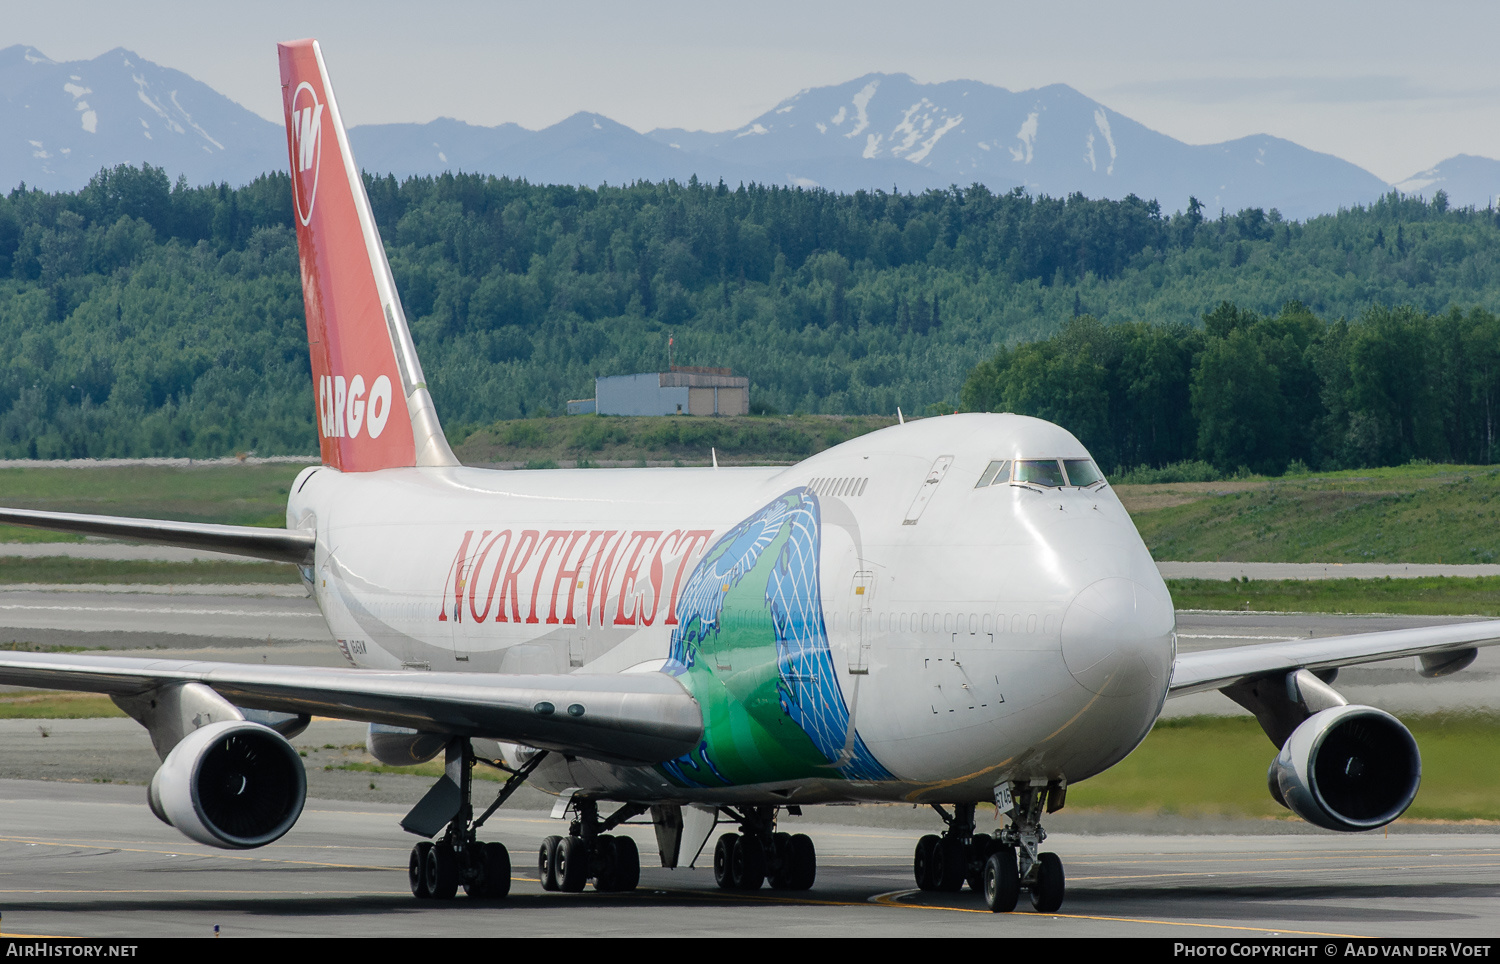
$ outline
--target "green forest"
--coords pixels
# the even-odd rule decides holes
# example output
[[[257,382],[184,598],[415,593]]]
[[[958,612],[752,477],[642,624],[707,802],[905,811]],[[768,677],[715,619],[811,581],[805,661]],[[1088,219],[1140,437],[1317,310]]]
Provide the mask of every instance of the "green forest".
[[[1500,317],[1483,307],[1432,315],[1409,306],[1369,308],[1354,321],[1321,319],[1299,302],[1288,302],[1278,314],[1263,316],[1226,302],[1204,316],[1201,326],[1130,323],[1106,325],[1089,316],[1070,319],[1056,336],[1003,349],[973,370],[960,393],[966,410],[1011,411],[1045,418],[1069,428],[1105,466],[1162,466],[1198,460],[1220,474],[1242,471],[1279,476],[1290,466],[1321,471],[1423,461],[1486,464],[1500,460]]]
[[[1054,417],[1076,431],[1107,465],[1159,465],[1194,457],[1226,469],[1450,458],[1492,462],[1489,401],[1471,396],[1487,375],[1449,368],[1456,350],[1475,363],[1500,302],[1500,215],[1391,195],[1372,205],[1296,224],[1261,209],[1213,215],[1191,199],[1108,201],[992,193],[979,186],[916,195],[676,182],[584,189],[465,174],[403,180],[366,174],[366,184],[440,414],[455,443],[498,420],[559,414],[567,399],[591,396],[594,376],[660,369],[672,334],[678,364],[728,366],[751,378],[753,412],[884,414],[1001,407]],[[158,168],[107,169],[76,194],[17,190],[0,199],[0,333],[12,347],[0,366],[0,458],[313,453],[312,401],[288,178],[270,174],[242,188],[176,185]],[[1379,351],[1394,352],[1400,383],[1380,390]],[[1269,377],[1275,385],[1264,412],[1244,413]],[[1280,442],[1258,437],[1263,425],[1275,426]],[[1144,351],[1150,365],[1118,362]]]

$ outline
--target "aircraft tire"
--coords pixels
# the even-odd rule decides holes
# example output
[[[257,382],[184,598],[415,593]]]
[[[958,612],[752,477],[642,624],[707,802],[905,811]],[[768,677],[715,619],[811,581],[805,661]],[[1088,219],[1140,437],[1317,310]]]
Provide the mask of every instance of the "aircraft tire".
[[[1051,913],[1057,911],[1063,903],[1065,888],[1065,876],[1060,858],[1054,853],[1043,853],[1039,855],[1036,880],[1031,889],[1031,901],[1035,910],[1041,913]]]
[[[639,853],[635,841],[627,836],[614,837],[615,867],[614,889],[618,891],[631,891],[636,889],[639,883],[640,871]]]
[[[424,872],[427,888],[433,900],[450,900],[456,895],[460,877],[458,859],[452,848],[445,843],[441,843],[430,846],[425,855]]]
[[[767,872],[767,884],[774,890],[793,890],[793,859],[791,835],[784,832],[776,832],[771,839],[771,852],[775,859],[769,862],[775,866]]]
[[[541,884],[544,891],[556,891],[558,887],[558,880],[556,872],[556,855],[559,844],[562,838],[556,834],[545,838],[541,843],[538,854],[538,871]]]
[[[734,889],[731,874],[731,868],[733,853],[740,835],[731,833],[725,833],[719,837],[715,847],[713,867],[716,884],[722,889],[729,890]]]
[[[429,899],[433,896],[427,886],[425,868],[427,853],[433,846],[430,841],[421,841],[413,847],[409,857],[408,875],[411,892],[415,898],[423,900]]]
[[[993,912],[1001,913],[1013,911],[1019,899],[1020,888],[1017,862],[1014,848],[1002,847],[989,855],[985,863],[981,890],[987,907]]]
[[[595,890],[601,892],[617,891],[618,863],[618,849],[617,838],[611,835],[598,835],[593,841],[590,863],[590,872],[593,878]]]
[[[967,856],[965,848],[954,841],[942,840],[933,852],[932,889],[942,892],[953,893],[961,890],[967,877]]]
[[[466,893],[472,898],[502,899],[508,896],[511,883],[511,866],[508,851],[503,844],[496,842],[475,844],[477,858],[481,865],[481,873],[477,881],[466,881],[464,885]]]
[[[557,889],[564,892],[576,893],[583,890],[588,878],[588,859],[587,848],[581,838],[570,835],[561,839],[557,846],[554,864]]]
[[[759,889],[765,880],[767,863],[764,846],[759,838],[746,835],[741,837],[735,842],[731,859],[731,880],[736,890],[751,891]]]
[[[937,889],[934,879],[934,867],[941,845],[941,838],[929,833],[918,840],[914,856],[913,870],[916,883],[919,889],[929,891]]]
[[[985,869],[988,859],[999,846],[989,834],[982,833],[974,835],[966,860],[967,882],[971,890],[976,893],[983,893]]]
[[[792,870],[789,885],[791,890],[807,890],[811,888],[816,878],[816,851],[812,840],[806,834],[796,834],[791,837]]]

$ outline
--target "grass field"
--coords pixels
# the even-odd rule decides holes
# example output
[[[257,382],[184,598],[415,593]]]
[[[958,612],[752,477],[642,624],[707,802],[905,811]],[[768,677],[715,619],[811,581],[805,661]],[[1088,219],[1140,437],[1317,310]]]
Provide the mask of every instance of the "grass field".
[[[1500,617],[1500,577],[1460,578],[1424,577],[1397,579],[1284,580],[1217,581],[1213,580],[1167,580],[1176,609],[1195,609],[1277,612],[1388,613],[1415,615],[1465,615]]]
[[[1266,772],[1277,750],[1253,719],[1246,717],[1192,717],[1161,721],[1132,756],[1105,773],[1068,789],[1068,808],[1202,816],[1259,817],[1297,819],[1271,799],[1266,786]],[[1403,820],[1500,820],[1500,737],[1500,719],[1491,716],[1427,715],[1402,717],[1417,740],[1422,756],[1423,780],[1417,798]]]
[[[1118,487],[1118,492],[1156,559],[1180,561],[1490,563],[1500,559],[1500,468],[1416,465],[1296,477]]]
[[[291,584],[299,582],[297,567],[288,564],[269,562],[201,561],[182,563],[84,559],[50,556],[37,558],[0,557],[0,584],[46,583],[50,584],[125,583],[169,585]]]
[[[88,693],[69,692],[33,691],[17,693],[0,693],[0,719],[82,719],[126,716],[107,696]]]
[[[292,482],[304,466],[290,463],[193,467],[147,466],[115,466],[79,469],[42,467],[0,468],[0,504],[8,507],[246,525],[285,526],[286,499]],[[80,537],[21,527],[0,527],[0,542],[83,541]]]

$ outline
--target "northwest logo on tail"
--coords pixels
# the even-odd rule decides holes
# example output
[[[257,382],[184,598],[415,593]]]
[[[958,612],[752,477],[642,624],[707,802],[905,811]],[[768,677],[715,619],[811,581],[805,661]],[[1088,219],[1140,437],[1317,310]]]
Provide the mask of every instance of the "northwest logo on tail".
[[[302,82],[293,94],[289,126],[292,133],[294,152],[293,191],[298,217],[303,225],[307,225],[311,218],[317,188],[320,165],[323,104],[319,103],[317,95],[310,83]]]

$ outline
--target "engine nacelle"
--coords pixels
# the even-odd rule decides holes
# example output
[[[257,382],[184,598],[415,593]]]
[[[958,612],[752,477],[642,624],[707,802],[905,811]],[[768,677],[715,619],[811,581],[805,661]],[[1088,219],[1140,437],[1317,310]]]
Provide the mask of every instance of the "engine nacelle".
[[[366,745],[367,750],[379,763],[391,766],[411,766],[429,761],[444,751],[452,736],[448,734],[422,732],[415,729],[372,723],[368,727]]]
[[[1307,821],[1327,829],[1351,832],[1369,830],[1387,825],[1401,815],[1415,798],[1421,779],[1420,755],[1414,738],[1399,720],[1383,711],[1369,706],[1341,705],[1312,714],[1293,731],[1267,772],[1270,792],[1277,801]]]
[[[171,751],[154,776],[147,791],[151,809],[159,818],[199,843],[227,849],[253,848],[271,843],[287,832],[300,816],[306,797],[306,776],[299,754],[283,736],[268,727],[242,720],[227,720],[206,725],[183,738]]]

